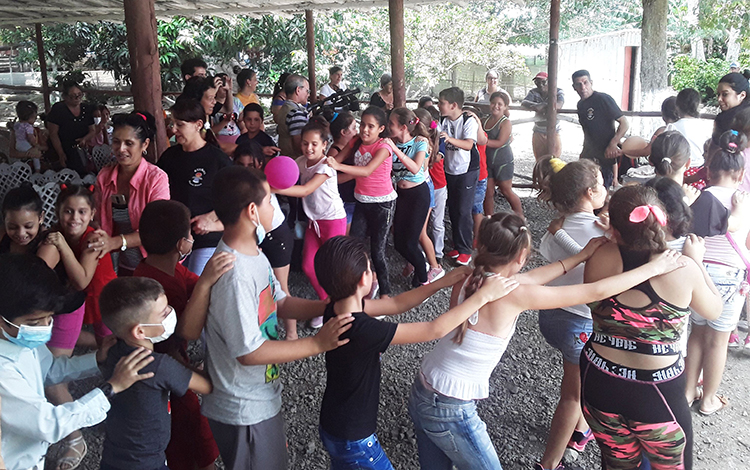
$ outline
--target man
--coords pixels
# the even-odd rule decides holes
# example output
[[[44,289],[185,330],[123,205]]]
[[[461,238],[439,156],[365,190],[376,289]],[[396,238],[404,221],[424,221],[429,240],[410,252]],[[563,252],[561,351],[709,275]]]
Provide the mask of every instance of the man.
[[[302,129],[307,123],[309,119],[309,115],[306,106],[310,93],[309,83],[307,79],[297,74],[291,74],[284,83],[284,89],[287,99],[285,103],[279,111],[281,118],[277,129],[281,154],[295,158],[301,155],[301,133]]]
[[[561,142],[559,134],[560,129],[559,120],[556,123],[556,132],[553,138],[551,147],[548,150],[547,123],[546,116],[547,112],[548,90],[548,74],[545,72],[539,72],[533,79],[536,88],[529,91],[529,92],[520,105],[529,110],[535,111],[537,118],[542,118],[542,120],[535,121],[533,130],[532,141],[532,148],[536,160],[538,160],[543,156],[551,154],[559,158],[561,154]],[[564,101],[564,94],[562,89],[557,88],[556,109],[558,110],[562,108]]]
[[[616,179],[617,165],[616,159],[623,154],[617,145],[629,128],[629,122],[611,96],[593,90],[593,84],[588,70],[578,70],[572,75],[573,87],[581,98],[577,105],[578,117],[584,133],[584,141],[583,148],[580,158],[587,158],[595,161],[600,165],[605,187],[608,188],[617,183]]]
[[[736,62],[732,62],[730,65],[730,73],[741,73],[741,70],[739,64]]]
[[[199,58],[192,58],[184,61],[181,65],[181,73],[186,84],[191,77],[195,76],[206,77],[207,75],[207,63],[203,59]]]

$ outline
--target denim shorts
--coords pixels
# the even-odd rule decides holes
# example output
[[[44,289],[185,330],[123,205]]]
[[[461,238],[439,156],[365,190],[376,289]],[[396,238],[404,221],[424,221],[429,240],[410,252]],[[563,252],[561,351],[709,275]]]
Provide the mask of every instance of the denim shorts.
[[[360,469],[383,470],[394,470],[392,465],[381,446],[375,433],[363,439],[351,441],[337,438],[327,433],[319,426],[319,433],[324,447],[327,451],[331,459],[331,470],[355,470]]]
[[[541,310],[539,313],[539,328],[546,341],[553,347],[559,350],[562,354],[564,360],[573,364],[579,364],[582,349],[590,336],[592,332],[592,320],[569,312],[562,309],[554,309],[552,310]]]
[[[475,192],[473,205],[472,210],[472,215],[483,214],[484,212],[483,206],[487,189],[487,178],[477,181]]]
[[[347,223],[347,224],[351,224],[356,205],[356,202],[344,202],[344,207],[346,215]]]
[[[731,332],[737,326],[746,296],[741,292],[741,288],[746,276],[746,270],[713,263],[704,263],[707,272],[722,297],[723,307],[721,314],[716,320],[708,320],[693,312],[691,314],[691,323],[701,326],[706,325],[719,332]]]

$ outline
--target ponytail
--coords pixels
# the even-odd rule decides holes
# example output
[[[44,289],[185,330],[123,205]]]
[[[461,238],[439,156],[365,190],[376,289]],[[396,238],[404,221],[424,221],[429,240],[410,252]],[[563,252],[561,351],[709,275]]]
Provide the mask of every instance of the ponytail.
[[[742,152],[748,144],[748,140],[744,133],[739,132],[735,130],[731,130],[723,133],[720,138],[720,150],[714,154],[709,164],[709,178],[715,178],[722,174],[729,174],[738,175],[744,168],[744,157]]]
[[[659,135],[654,141],[651,146],[651,154],[649,157],[649,161],[655,168],[656,173],[661,176],[669,177],[676,172],[681,170],[690,158],[690,147],[686,138],[679,131],[666,131]]]

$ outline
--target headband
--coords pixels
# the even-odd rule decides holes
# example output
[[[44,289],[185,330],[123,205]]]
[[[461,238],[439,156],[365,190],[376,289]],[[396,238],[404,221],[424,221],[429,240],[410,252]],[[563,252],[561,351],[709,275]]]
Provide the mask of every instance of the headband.
[[[644,205],[638,206],[632,210],[629,217],[629,221],[633,223],[640,223],[646,220],[649,214],[649,213],[653,214],[657,221],[661,226],[665,226],[667,222],[667,217],[660,207],[651,205]]]
[[[550,165],[552,169],[555,174],[562,170],[566,165],[567,163],[560,159],[555,157],[554,157],[549,160]]]
[[[438,127],[437,122],[433,120],[434,121],[431,121],[430,125],[430,129],[436,129]]]
[[[333,116],[330,122],[332,123],[336,120],[339,115],[339,113],[338,112],[334,112]]]
[[[147,119],[145,115],[141,113],[137,112],[135,114],[141,117],[145,121],[147,121]]]

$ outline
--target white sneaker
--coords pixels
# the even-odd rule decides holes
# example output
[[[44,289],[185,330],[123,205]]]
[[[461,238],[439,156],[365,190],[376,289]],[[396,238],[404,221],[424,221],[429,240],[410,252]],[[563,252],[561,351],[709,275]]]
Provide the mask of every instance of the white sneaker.
[[[323,325],[323,316],[319,316],[314,318],[310,321],[310,327],[314,329],[320,329]]]
[[[436,267],[438,268],[433,268],[429,269],[427,277],[428,279],[428,283],[431,283],[436,281],[441,278],[445,275],[445,270],[441,267]]]

